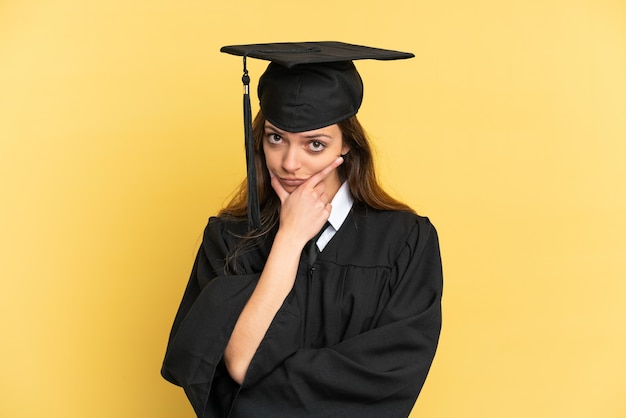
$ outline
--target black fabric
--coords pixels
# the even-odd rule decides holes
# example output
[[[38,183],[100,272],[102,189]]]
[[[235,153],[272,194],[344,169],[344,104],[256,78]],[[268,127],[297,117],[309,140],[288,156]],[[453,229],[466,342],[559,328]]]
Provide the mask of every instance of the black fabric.
[[[305,248],[307,252],[309,265],[313,265],[315,262],[320,251],[317,246],[317,242],[320,237],[324,232],[331,224],[327,221],[320,230],[307,244]]]
[[[267,120],[280,129],[290,132],[301,132],[313,130],[332,125],[355,115],[360,108],[363,98],[363,82],[352,61],[361,59],[392,60],[411,58],[415,56],[410,53],[332,41],[318,42],[274,43],[225,46],[220,51],[243,57],[244,111],[244,134],[246,147],[248,190],[248,213],[250,230],[260,229],[261,224],[258,197],[256,167],[252,160],[252,119],[249,92],[250,79],[246,63],[248,57],[271,61],[266,70],[259,80],[258,91],[261,111]]]
[[[377,48],[334,41],[319,41],[317,42],[292,42],[255,44],[224,46],[220,51],[229,54],[254,58],[273,62],[289,68],[304,64],[350,61],[366,59],[385,60],[392,60],[412,58],[415,54],[393,50]]]
[[[436,231],[428,219],[403,212],[379,211],[355,205],[341,228],[318,256],[313,269],[305,253],[301,259],[294,287],[275,317],[252,361],[242,385],[238,385],[230,378],[223,364],[222,356],[238,316],[254,288],[270,249],[273,236],[269,237],[263,246],[238,258],[238,274],[225,274],[224,257],[247,228],[247,222],[226,222],[218,218],[210,219],[186,290],[172,329],[162,371],[165,379],[183,387],[199,417],[407,417],[422,387],[435,353],[441,325],[442,270]]]
[[[356,114],[361,105],[363,97],[363,85],[362,80],[354,64],[350,61],[342,62],[301,65],[291,69],[271,62],[259,80],[258,93],[261,109],[265,118],[278,128],[290,132],[300,132],[314,130],[328,126],[346,119]]]
[[[220,48],[224,52],[244,57],[244,74],[247,75],[246,58],[251,57],[271,61],[266,70],[259,80],[258,93],[261,109],[266,119],[279,128],[291,132],[301,132],[322,128],[349,118],[357,113],[363,98],[363,82],[352,61],[361,59],[392,60],[411,58],[415,55],[410,53],[331,41],[323,42],[280,43],[227,46]]]

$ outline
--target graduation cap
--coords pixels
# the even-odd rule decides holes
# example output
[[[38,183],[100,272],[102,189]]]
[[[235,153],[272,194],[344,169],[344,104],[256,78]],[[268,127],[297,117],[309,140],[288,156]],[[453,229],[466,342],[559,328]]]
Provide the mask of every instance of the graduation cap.
[[[265,118],[275,126],[289,132],[301,132],[322,128],[339,122],[356,114],[361,104],[363,96],[363,84],[361,78],[352,61],[361,59],[392,60],[411,58],[415,56],[410,53],[337,42],[318,42],[276,43],[223,46],[220,51],[243,57],[244,111],[244,126],[248,183],[248,217],[251,228],[257,229],[261,227],[252,133],[252,118],[249,94],[249,77],[246,65],[247,57],[271,61],[266,70],[259,80],[258,89],[261,110]]]

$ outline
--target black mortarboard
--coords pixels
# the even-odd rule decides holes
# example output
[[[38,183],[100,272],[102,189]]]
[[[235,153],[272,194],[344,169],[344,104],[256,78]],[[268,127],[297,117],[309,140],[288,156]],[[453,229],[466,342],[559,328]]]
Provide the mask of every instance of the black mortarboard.
[[[254,158],[252,131],[252,118],[249,97],[249,78],[246,65],[247,57],[271,61],[266,70],[259,80],[258,91],[261,111],[266,119],[279,128],[289,132],[299,132],[317,129],[337,123],[356,114],[361,104],[363,96],[363,82],[352,61],[364,59],[391,60],[413,58],[414,54],[396,51],[328,41],[322,42],[276,43],[227,46],[221,48],[221,52],[243,57],[244,111],[244,124],[248,181],[248,217],[252,228],[259,229],[261,224]]]

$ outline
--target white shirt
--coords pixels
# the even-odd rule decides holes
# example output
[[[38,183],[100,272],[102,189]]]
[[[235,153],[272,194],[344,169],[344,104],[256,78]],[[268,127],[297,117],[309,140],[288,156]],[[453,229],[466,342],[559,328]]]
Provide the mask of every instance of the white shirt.
[[[331,201],[332,209],[328,221],[329,225],[319,237],[316,243],[319,250],[321,252],[339,229],[349,214],[354,202],[354,200],[349,190],[348,183],[344,182]]]

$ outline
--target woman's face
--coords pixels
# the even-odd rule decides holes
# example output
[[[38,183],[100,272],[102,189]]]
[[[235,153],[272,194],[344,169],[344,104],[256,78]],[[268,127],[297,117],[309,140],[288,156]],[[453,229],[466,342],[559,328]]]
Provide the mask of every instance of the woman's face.
[[[349,151],[349,147],[344,145],[341,131],[337,124],[310,131],[294,133],[281,130],[266,121],[264,130],[263,147],[268,170],[277,177],[285,190],[290,193],[311,176],[328,166],[339,156],[345,154]],[[332,198],[341,185],[337,169],[334,169],[324,180],[326,194]]]

